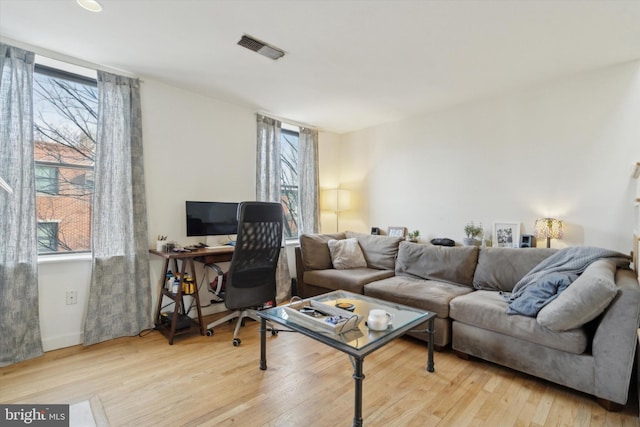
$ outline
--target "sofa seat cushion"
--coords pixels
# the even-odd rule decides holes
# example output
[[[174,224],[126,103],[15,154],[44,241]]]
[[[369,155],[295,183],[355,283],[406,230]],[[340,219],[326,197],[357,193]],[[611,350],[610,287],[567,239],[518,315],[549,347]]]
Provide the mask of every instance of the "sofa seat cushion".
[[[470,287],[455,285],[443,282],[432,280],[428,280],[407,276],[397,276],[370,283],[365,286],[363,294],[373,297],[421,309],[435,313],[438,318],[449,318],[449,305],[451,300],[456,297],[473,291]]]
[[[330,290],[344,290],[356,293],[362,294],[364,285],[373,281],[385,279],[394,275],[393,270],[382,270],[367,268],[353,268],[355,269],[343,270],[329,269],[305,271],[303,277],[305,283]]]
[[[425,279],[434,280],[472,287],[474,274],[478,258],[479,249],[475,246],[457,247],[431,246],[416,243],[402,242],[399,247],[398,256],[395,269],[397,275],[410,275]]]
[[[576,354],[583,354],[587,348],[589,340],[587,332],[582,328],[559,332],[552,331],[540,325],[535,318],[526,316],[506,314],[507,303],[499,292],[482,290],[474,292],[454,298],[450,304],[450,316],[453,320],[534,343],[551,348]]]

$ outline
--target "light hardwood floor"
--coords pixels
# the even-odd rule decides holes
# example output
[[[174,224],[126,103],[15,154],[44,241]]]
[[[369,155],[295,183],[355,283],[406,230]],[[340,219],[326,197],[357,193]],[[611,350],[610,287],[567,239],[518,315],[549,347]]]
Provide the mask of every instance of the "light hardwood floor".
[[[351,363],[346,355],[298,334],[281,332],[277,337],[268,337],[267,352],[268,371],[259,370],[259,339],[257,322],[249,322],[241,331],[242,345],[232,347],[232,323],[220,326],[213,337],[194,335],[177,337],[172,347],[156,330],[143,337],[123,338],[85,348],[80,346],[48,352],[42,357],[0,369],[0,403],[70,403],[98,397],[111,426],[347,426],[352,424],[354,395]],[[435,352],[435,374],[425,371],[427,351],[424,343],[410,338],[401,338],[365,358],[363,414],[366,426],[639,426],[637,398],[633,389],[627,407],[621,412],[606,412],[592,397],[482,361],[463,361],[449,351]]]

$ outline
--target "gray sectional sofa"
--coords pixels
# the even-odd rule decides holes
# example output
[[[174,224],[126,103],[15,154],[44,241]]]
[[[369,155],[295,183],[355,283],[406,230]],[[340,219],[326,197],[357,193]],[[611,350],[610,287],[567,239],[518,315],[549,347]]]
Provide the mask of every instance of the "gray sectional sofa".
[[[627,402],[640,320],[640,288],[634,272],[625,267],[625,260],[604,258],[590,262],[586,268],[565,291],[547,301],[536,315],[507,314],[508,297],[516,284],[544,261],[558,258],[557,250],[540,248],[520,249],[465,247],[444,247],[406,242],[399,238],[348,232],[333,234],[302,235],[296,253],[298,294],[304,298],[335,290],[342,289],[419,308],[436,313],[434,346],[441,349],[450,346],[462,357],[472,356],[503,365],[595,396],[604,407],[610,410],[618,409]],[[356,239],[366,262],[354,268],[334,269],[328,241]],[[525,295],[518,301],[537,301],[541,288]],[[427,339],[427,334],[415,333],[416,338]]]

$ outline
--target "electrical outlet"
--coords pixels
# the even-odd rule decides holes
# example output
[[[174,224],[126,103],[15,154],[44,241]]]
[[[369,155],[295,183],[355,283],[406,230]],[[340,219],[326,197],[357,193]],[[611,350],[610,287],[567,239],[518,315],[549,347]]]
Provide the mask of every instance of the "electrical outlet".
[[[77,300],[78,296],[77,291],[67,291],[66,296],[66,304],[69,305],[77,304]]]

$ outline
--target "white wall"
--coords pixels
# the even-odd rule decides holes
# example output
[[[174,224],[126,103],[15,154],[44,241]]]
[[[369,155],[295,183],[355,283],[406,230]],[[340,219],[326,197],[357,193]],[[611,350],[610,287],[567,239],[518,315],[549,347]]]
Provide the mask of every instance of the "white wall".
[[[573,245],[594,245],[629,253],[632,247],[634,182],[631,177],[632,166],[640,159],[640,62],[635,62],[598,70],[512,91],[495,97],[410,119],[343,135],[340,151],[340,182],[355,189],[363,201],[359,211],[352,212],[342,228],[368,232],[371,226],[404,226],[422,231],[422,242],[437,237],[448,237],[460,242],[464,236],[463,227],[469,221],[481,222],[490,230],[494,221],[521,221],[523,233],[531,233],[535,218],[553,216],[565,220],[565,240],[552,242],[552,248]]]
[[[91,263],[90,258],[85,257],[83,259],[49,262],[40,262],[38,267],[39,305],[40,327],[44,351],[76,345],[82,342],[84,319],[86,315],[86,309],[88,298],[88,292],[91,275]],[[73,290],[78,292],[78,303],[73,305],[66,305],[66,293]]]

